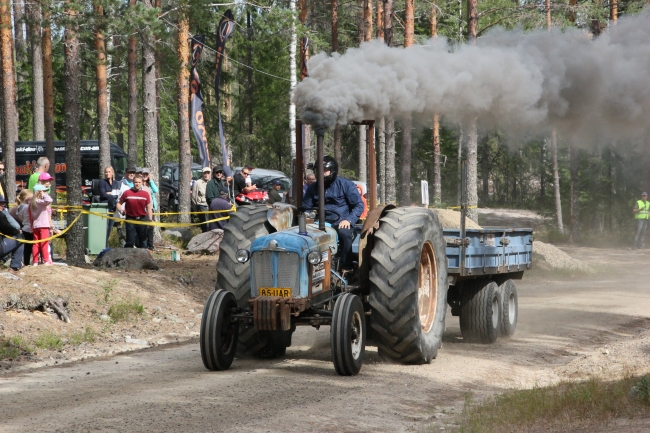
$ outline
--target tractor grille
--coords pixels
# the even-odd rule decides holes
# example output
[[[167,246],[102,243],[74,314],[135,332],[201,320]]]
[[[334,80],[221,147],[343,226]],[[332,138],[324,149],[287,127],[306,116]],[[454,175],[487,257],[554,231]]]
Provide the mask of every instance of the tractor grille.
[[[259,288],[266,287],[272,287],[291,288],[293,296],[298,296],[300,291],[300,263],[298,254],[289,252],[279,251],[259,251],[252,254],[253,278],[253,296],[259,296]]]

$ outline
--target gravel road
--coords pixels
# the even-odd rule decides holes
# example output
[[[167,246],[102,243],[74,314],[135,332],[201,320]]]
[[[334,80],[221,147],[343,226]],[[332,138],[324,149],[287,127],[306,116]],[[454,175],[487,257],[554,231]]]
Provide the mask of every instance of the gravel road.
[[[384,362],[370,346],[361,375],[350,378],[337,377],[331,364],[329,350],[329,328],[315,329],[299,328],[284,360],[235,360],[232,370],[210,374],[202,365],[197,342],[127,353],[117,356],[18,373],[0,378],[0,431],[131,432],[276,432],[387,432],[448,430],[468,391],[479,395],[515,387],[526,387],[597,374],[612,377],[628,370],[649,371],[647,348],[650,342],[650,291],[647,285],[650,253],[574,248],[568,252],[601,271],[580,279],[551,280],[541,274],[518,282],[520,311],[518,331],[511,340],[501,339],[494,345],[462,344],[457,317],[448,316],[443,348],[430,366],[403,366]]]

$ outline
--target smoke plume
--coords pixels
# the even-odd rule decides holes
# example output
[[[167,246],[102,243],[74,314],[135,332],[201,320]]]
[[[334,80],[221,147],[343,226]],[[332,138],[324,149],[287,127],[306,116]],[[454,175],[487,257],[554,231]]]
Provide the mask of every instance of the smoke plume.
[[[309,63],[310,76],[296,86],[293,97],[302,119],[318,128],[331,128],[337,123],[343,125],[353,121],[391,116],[429,122],[434,113],[438,112],[449,122],[461,124],[477,120],[483,128],[499,128],[516,133],[542,133],[555,126],[561,134],[582,140],[605,139],[631,139],[650,132],[650,14],[646,12],[622,20],[596,39],[578,29],[527,32],[499,30],[491,31],[475,45],[462,45],[454,50],[445,38],[431,39],[425,45],[406,48],[391,48],[377,40],[332,56],[322,53],[312,57]]]

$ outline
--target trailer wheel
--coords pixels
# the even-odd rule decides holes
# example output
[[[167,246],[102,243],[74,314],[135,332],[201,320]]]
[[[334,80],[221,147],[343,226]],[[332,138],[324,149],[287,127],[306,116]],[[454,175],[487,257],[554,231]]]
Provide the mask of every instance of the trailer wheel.
[[[371,320],[375,340],[381,353],[402,362],[415,364],[430,363],[436,356],[442,342],[447,306],[447,292],[448,288],[446,250],[442,227],[436,214],[431,210],[420,208],[399,208],[389,210],[380,220],[380,225],[374,236],[374,247],[371,253],[369,302],[372,309]]]
[[[501,334],[507,337],[514,335],[518,318],[518,299],[517,290],[514,282],[512,279],[508,279],[498,287],[501,293],[502,303],[502,319]]]
[[[463,339],[468,342],[477,342],[486,344],[490,344],[496,341],[501,330],[502,316],[502,302],[501,293],[496,283],[492,281],[483,279],[479,279],[466,283],[463,287],[460,316],[460,326]]]
[[[257,238],[271,233],[273,229],[267,221],[267,214],[268,208],[264,205],[260,206],[252,205],[237,208],[236,212],[230,214],[229,222],[225,225],[223,238],[220,247],[220,256],[217,265],[217,280],[215,290],[222,289],[232,292],[239,307],[246,308],[250,297],[250,261],[242,264],[236,260],[235,254],[238,249],[249,249],[252,241]],[[276,356],[274,345],[266,332],[257,332],[253,326],[247,324],[240,327],[238,351],[241,355],[271,357]]]
[[[332,319],[331,338],[331,349],[333,358],[333,362],[337,373],[343,376],[352,376],[358,374],[362,365],[365,351],[366,331],[365,314],[362,303],[359,297],[349,293],[344,293],[337,301],[334,307]]]
[[[234,295],[230,292],[223,290],[218,290],[210,294],[205,305],[202,317],[200,332],[200,347],[202,360],[205,367],[210,370],[215,371],[225,370],[230,367],[234,359],[238,338],[239,329],[238,322],[231,320],[231,310],[237,307]]]

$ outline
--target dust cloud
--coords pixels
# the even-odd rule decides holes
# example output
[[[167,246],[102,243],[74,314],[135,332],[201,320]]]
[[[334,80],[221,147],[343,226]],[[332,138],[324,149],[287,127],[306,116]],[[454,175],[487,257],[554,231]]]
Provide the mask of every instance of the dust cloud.
[[[462,125],[477,119],[482,128],[500,128],[513,134],[547,133],[554,126],[563,136],[586,141],[634,139],[650,133],[650,13],[646,12],[623,19],[595,40],[583,30],[575,29],[527,32],[498,29],[490,32],[475,45],[462,45],[454,50],[445,38],[431,39],[424,45],[391,48],[376,40],[348,50],[345,54],[319,54],[311,58],[309,65],[310,76],[296,86],[293,97],[302,119],[318,128],[329,129],[335,125],[390,115],[430,123],[434,112],[440,112],[447,122]]]

